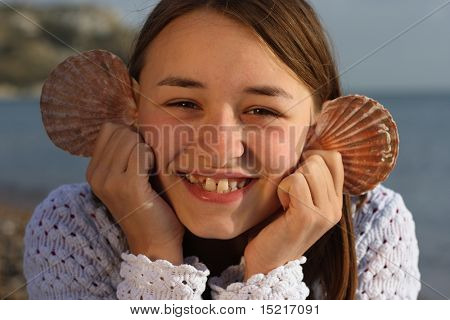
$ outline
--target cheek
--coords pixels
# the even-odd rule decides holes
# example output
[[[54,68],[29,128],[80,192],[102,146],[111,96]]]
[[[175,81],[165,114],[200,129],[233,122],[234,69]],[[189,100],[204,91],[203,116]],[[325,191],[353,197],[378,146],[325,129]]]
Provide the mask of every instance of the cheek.
[[[164,173],[168,169],[168,165],[189,146],[194,142],[194,130],[192,126],[182,123],[175,117],[169,113],[159,108],[151,107],[146,107],[140,108],[137,120],[139,127],[139,131],[145,142],[153,149],[155,156],[157,165],[160,173]]]
[[[261,134],[250,140],[248,144],[257,159],[261,170],[266,174],[270,176],[281,176],[296,165],[300,157],[304,141],[304,135],[303,135],[300,127],[293,127],[291,128],[279,128],[268,130]]]

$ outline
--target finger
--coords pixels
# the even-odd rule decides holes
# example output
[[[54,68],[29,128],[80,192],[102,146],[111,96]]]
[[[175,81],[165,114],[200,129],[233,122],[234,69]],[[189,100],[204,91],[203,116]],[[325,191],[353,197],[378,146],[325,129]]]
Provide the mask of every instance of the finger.
[[[121,173],[125,172],[128,166],[129,156],[130,158],[131,153],[134,148],[138,143],[143,142],[143,140],[137,132],[130,127],[126,129],[122,136],[118,139],[117,143],[114,148],[111,159],[112,159],[111,164],[111,172],[116,172]]]
[[[92,179],[95,172],[95,179],[98,183],[102,184],[105,180],[109,173],[108,161],[105,157],[105,152],[110,146],[111,140],[116,133],[120,128],[120,126],[116,124],[110,122],[103,124],[98,138],[97,138],[95,150],[88,167],[87,171],[87,175]]]
[[[155,161],[154,153],[150,146],[145,143],[139,143],[134,146],[128,161],[128,165],[126,170],[126,174],[131,176],[144,175],[148,175],[149,171],[153,169]]]
[[[123,145],[127,139],[126,136],[128,129],[124,125],[113,132],[101,156],[103,158],[102,162],[102,166],[108,169],[109,173],[117,173],[111,171],[114,163],[119,153],[121,153]]]
[[[103,151],[106,146],[108,141],[115,130],[119,128],[120,127],[116,124],[109,122],[107,122],[103,124],[102,125],[97,138],[93,154],[91,158],[91,165],[94,169],[96,167],[101,159],[100,155],[104,152]]]
[[[333,179],[331,174],[323,157],[318,155],[319,154],[308,154],[308,159],[315,162],[320,170],[317,170],[318,178],[320,177],[321,182],[324,186],[323,190],[322,188],[324,194],[326,194],[328,201],[334,201],[335,194],[334,185]]]
[[[305,152],[307,157],[313,154],[317,154],[321,156],[325,162],[333,179],[335,193],[337,197],[342,197],[343,192],[344,176],[345,178],[343,163],[341,154],[339,152],[332,150],[310,150]]]
[[[314,205],[317,207],[323,207],[328,201],[328,192],[323,176],[322,171],[320,167],[322,165],[320,157],[321,156],[313,155],[308,157],[302,165],[296,171],[297,174],[302,173],[305,177],[307,182],[310,190]]]
[[[322,173],[323,178],[327,187],[327,190],[329,201],[334,201],[336,200],[337,192],[335,189],[334,179],[324,159],[321,157],[323,165],[320,166]]]
[[[282,180],[278,186],[277,191],[278,197],[284,209],[290,208],[297,209],[305,205],[309,207],[314,206],[313,201],[309,187],[305,177],[300,174],[292,174]]]

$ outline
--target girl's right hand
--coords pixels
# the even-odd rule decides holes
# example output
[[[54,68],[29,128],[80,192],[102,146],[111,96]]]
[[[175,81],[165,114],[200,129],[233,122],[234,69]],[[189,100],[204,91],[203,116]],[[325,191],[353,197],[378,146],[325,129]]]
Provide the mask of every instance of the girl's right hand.
[[[94,152],[86,172],[86,178],[92,190],[108,209],[119,224],[126,237],[130,251],[134,254],[144,254],[152,260],[161,259],[167,260],[176,265],[183,263],[182,243],[184,232],[184,227],[180,222],[172,209],[153,189],[149,182],[149,172],[153,169],[155,162],[153,151],[144,141],[141,135],[132,128],[127,126],[109,122],[103,124],[97,139]]]

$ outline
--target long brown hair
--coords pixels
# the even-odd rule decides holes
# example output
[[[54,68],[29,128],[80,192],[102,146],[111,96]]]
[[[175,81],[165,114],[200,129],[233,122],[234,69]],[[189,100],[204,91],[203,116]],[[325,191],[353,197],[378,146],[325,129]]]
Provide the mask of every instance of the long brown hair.
[[[341,93],[337,70],[326,34],[315,12],[307,2],[302,0],[190,0],[161,0],[150,14],[140,32],[130,59],[129,68],[131,75],[138,80],[144,63],[145,52],[151,42],[166,25],[176,18],[198,9],[211,9],[248,26],[261,41],[266,44],[273,54],[286,64],[289,68],[313,93],[318,111],[324,101],[339,97]],[[348,195],[343,195],[343,210],[341,220],[310,248],[305,254],[309,261],[304,265],[305,281],[311,291],[309,298],[314,296],[312,283],[318,279],[323,286],[325,299],[354,299],[357,283],[355,246],[350,199]]]

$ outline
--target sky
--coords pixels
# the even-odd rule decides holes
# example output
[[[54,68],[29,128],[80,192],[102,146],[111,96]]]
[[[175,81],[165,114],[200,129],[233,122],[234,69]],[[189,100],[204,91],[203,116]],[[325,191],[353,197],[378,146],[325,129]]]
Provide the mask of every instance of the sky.
[[[414,93],[432,91],[443,91],[450,92],[450,0],[405,0],[401,1],[383,0],[374,1],[364,0],[310,0],[311,4],[315,7],[333,42],[343,85],[346,92],[358,91]],[[0,5],[4,2],[11,4],[22,2],[35,4],[54,3],[89,3],[116,8],[124,22],[135,25],[141,24],[157,1],[149,0],[98,0],[94,1],[80,0],[0,0]],[[443,5],[443,7],[430,16],[429,15]]]

